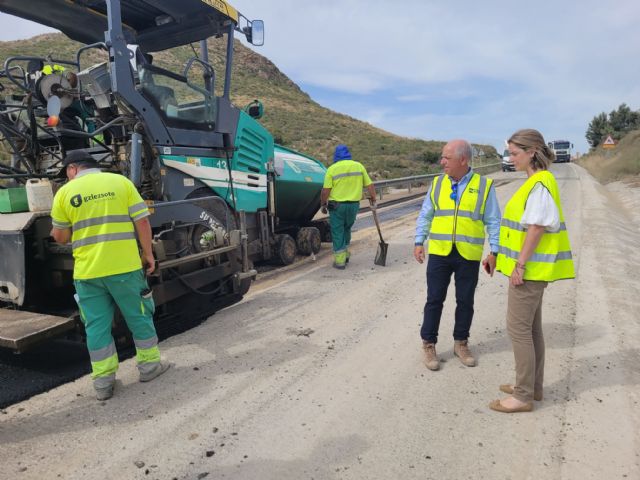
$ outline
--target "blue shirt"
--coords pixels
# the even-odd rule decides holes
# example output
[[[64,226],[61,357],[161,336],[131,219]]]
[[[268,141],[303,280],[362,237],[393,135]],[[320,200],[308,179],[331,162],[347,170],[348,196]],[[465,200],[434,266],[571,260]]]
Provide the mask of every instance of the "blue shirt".
[[[499,240],[499,234],[501,219],[501,214],[493,183],[489,190],[485,206],[484,215],[482,220],[486,227],[489,239],[490,250],[494,252],[498,252]],[[417,219],[414,245],[423,245],[430,232],[431,226],[435,211],[433,204],[430,197],[431,191],[431,186],[430,186]],[[458,183],[458,196],[456,200],[456,205],[459,205],[460,198],[474,172],[470,169]],[[452,183],[456,183],[449,176]]]

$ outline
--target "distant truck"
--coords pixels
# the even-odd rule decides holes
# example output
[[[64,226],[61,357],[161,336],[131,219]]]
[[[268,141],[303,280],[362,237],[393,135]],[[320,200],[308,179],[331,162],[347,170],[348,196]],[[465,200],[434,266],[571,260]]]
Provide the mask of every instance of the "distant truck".
[[[505,172],[515,171],[515,167],[513,161],[511,160],[509,152],[507,148],[505,148],[501,158],[502,158],[502,171]]]
[[[570,141],[566,140],[555,140],[548,143],[549,148],[551,148],[555,155],[555,162],[557,163],[570,162],[571,160],[573,145]]]

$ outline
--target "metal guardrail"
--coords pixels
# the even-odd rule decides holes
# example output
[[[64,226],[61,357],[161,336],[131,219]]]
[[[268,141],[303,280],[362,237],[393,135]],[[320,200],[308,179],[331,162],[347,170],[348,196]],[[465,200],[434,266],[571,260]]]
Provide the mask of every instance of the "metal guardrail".
[[[406,186],[410,193],[413,185],[427,183],[423,181],[442,175],[439,173],[435,174],[428,174],[404,177],[394,179],[374,181],[373,183],[375,187],[378,199],[382,199],[384,189],[393,186]],[[491,167],[498,167],[503,164],[499,162],[490,164],[473,167],[474,170],[487,169]]]

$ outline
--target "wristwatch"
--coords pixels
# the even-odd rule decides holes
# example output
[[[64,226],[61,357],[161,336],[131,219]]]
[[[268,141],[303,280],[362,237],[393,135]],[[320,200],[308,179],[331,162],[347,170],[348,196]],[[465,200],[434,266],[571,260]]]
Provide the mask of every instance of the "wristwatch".
[[[498,253],[498,252],[491,251],[489,254],[492,256],[496,257]]]

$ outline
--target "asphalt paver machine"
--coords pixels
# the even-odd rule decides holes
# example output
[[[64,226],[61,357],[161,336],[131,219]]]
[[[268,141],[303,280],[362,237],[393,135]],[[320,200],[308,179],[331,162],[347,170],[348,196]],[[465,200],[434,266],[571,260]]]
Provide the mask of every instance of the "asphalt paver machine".
[[[51,221],[48,211],[28,211],[20,200],[29,183],[50,182],[55,190],[61,183],[61,161],[71,150],[86,149],[104,169],[130,177],[150,207],[154,250],[159,268],[150,280],[156,305],[156,323],[171,323],[208,315],[243,298],[255,276],[254,263],[275,260],[289,264],[297,254],[318,253],[321,241],[331,238],[325,222],[315,222],[325,168],[318,160],[274,144],[272,135],[258,122],[263,106],[257,101],[240,110],[230,100],[235,34],[243,35],[253,45],[262,45],[264,33],[263,21],[249,20],[223,0],[0,0],[0,11],[53,27],[82,44],[72,59],[22,55],[6,58],[0,76],[0,138],[3,144],[0,171],[0,208],[0,314],[0,347],[21,351],[55,336],[83,333],[73,295],[73,259],[70,245],[56,245],[50,237]],[[199,42],[200,53],[186,60],[181,72],[169,71],[152,63],[155,52]],[[208,60],[207,39],[213,36],[227,40],[224,72],[216,72]],[[93,62],[99,52],[105,60]]]

